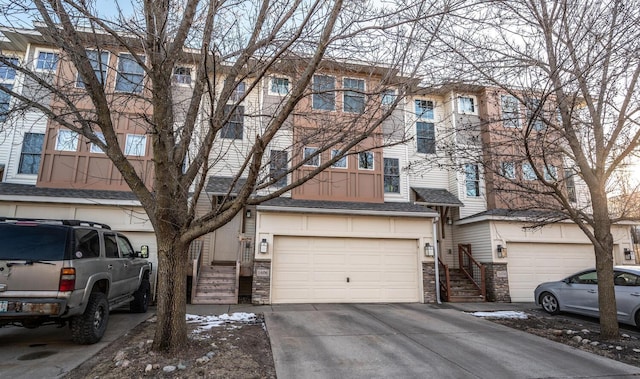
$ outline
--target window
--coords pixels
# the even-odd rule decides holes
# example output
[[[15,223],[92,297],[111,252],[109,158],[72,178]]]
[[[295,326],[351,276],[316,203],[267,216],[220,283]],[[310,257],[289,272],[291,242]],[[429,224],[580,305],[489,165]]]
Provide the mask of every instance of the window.
[[[58,60],[58,54],[53,52],[39,51],[36,63],[36,68],[35,66],[36,71],[55,71],[57,66]]]
[[[466,96],[459,96],[458,99],[458,112],[461,113],[472,114],[476,114],[475,99],[474,97]]]
[[[234,89],[231,95],[230,100],[236,102],[240,101],[244,98],[246,90],[246,86],[244,82],[241,82],[237,84],[237,85]]]
[[[11,67],[7,64],[3,62],[0,62],[0,81],[12,81],[15,79],[16,73],[15,68]],[[19,60],[16,58],[12,58],[2,57],[10,63],[17,66],[19,64]]]
[[[343,108],[344,112],[355,113],[363,113],[365,106],[365,97],[364,93],[365,87],[365,80],[344,78],[343,81],[343,89],[345,89],[343,96]]]
[[[135,257],[135,253],[129,241],[121,236],[117,236],[117,241],[120,252],[122,257]]]
[[[480,187],[479,168],[477,164],[467,163],[469,164],[465,164],[465,175],[466,195],[469,197],[476,197],[480,196]]]
[[[304,147],[303,152],[303,160],[305,161],[304,165],[307,166],[319,166],[320,164],[320,156],[319,154],[312,157],[312,155],[318,151],[318,149],[313,147]]]
[[[631,273],[615,271],[614,274],[614,285],[619,286],[640,286],[640,277]]]
[[[78,141],[78,134],[73,131],[65,129],[59,129],[57,133],[56,141],[55,150],[60,151],[77,151]]]
[[[427,100],[415,100],[415,112],[418,117],[424,119],[434,119],[434,105],[433,101]]]
[[[342,156],[341,158],[332,164],[333,169],[334,168],[347,168],[347,156]],[[338,155],[340,151],[341,150],[335,149],[331,151],[331,157],[332,159]]]
[[[399,159],[395,158],[384,158],[384,193],[400,193],[400,178],[399,163]]]
[[[87,50],[86,53],[88,59],[92,67],[94,74],[99,82],[104,86],[106,80],[108,63],[109,57],[109,53],[105,51],[100,52],[93,50]],[[85,88],[85,83],[78,74],[76,87],[81,88]]]
[[[564,172],[566,189],[567,189],[567,196],[568,200],[572,202],[576,202],[577,199],[576,194],[576,189],[574,175],[573,171],[569,168],[565,168]]]
[[[374,168],[374,153],[369,151],[365,152],[360,152],[358,155],[358,167],[359,169],[368,170],[373,170]]]
[[[557,181],[557,171],[556,167],[552,166],[545,165],[544,168],[544,179],[547,181]]]
[[[595,271],[589,271],[578,275],[576,275],[570,278],[570,283],[583,284],[591,284],[595,285],[598,283],[597,276],[597,272]]]
[[[313,90],[312,101],[312,109],[328,110],[335,111],[335,79],[334,77],[319,75],[315,75],[313,78],[312,92]]]
[[[396,100],[396,94],[394,90],[385,90],[382,92],[381,101],[381,105],[384,107],[388,107],[392,105]]]
[[[436,149],[435,144],[435,137],[434,124],[425,122],[416,122],[416,132],[417,152],[425,154],[434,154]]]
[[[135,59],[133,55],[125,53],[119,54],[118,71],[116,79],[115,90],[118,91],[132,93],[141,93],[143,88],[144,68]],[[146,60],[144,56],[137,56],[142,61]]]
[[[526,162],[522,164],[523,179],[531,181],[532,180],[536,180],[536,175],[534,170],[531,164],[527,162]]]
[[[174,83],[187,85],[191,84],[192,79],[191,72],[191,68],[178,66],[179,67],[174,67],[173,74],[172,78]]]
[[[123,154],[133,156],[144,156],[146,153],[146,143],[147,139],[146,135],[127,134],[125,144],[125,150]]]
[[[25,133],[23,141],[22,149],[18,171],[19,174],[37,174],[40,162],[43,143],[44,141],[44,134],[34,133]]]
[[[2,90],[2,88],[9,90],[12,90],[13,84],[9,83],[8,84],[4,83],[0,83],[0,97],[0,122],[5,121],[9,113],[11,97],[10,94]]]
[[[544,129],[545,125],[542,117],[543,113],[543,109],[542,108],[540,99],[527,99],[527,119],[531,128],[536,131],[540,131]]]
[[[120,258],[119,253],[117,240],[115,235],[106,234],[104,235],[105,251],[105,256],[108,258]]]
[[[520,127],[520,123],[519,119],[520,117],[519,108],[519,104],[518,100],[514,97],[509,95],[502,95],[501,98],[502,120],[504,127]]]
[[[514,162],[502,162],[501,165],[501,173],[500,173],[504,178],[511,179],[515,179],[516,177],[515,166]]]
[[[243,139],[244,106],[225,105],[224,113],[229,117],[228,121],[224,124],[220,132],[221,134],[221,138],[230,139]]]
[[[93,143],[91,143],[90,148],[90,152],[93,153],[104,153],[104,151],[97,145]],[[104,137],[103,133],[99,132],[94,132],[94,133],[100,141],[101,141],[106,144],[106,141]]]
[[[285,95],[289,93],[289,79],[284,77],[272,77],[271,79],[270,92],[271,94],[280,95]]]
[[[75,229],[75,243],[76,245],[74,250],[73,259],[77,259],[98,258],[100,255],[100,241],[98,232],[94,230],[88,229]]]
[[[283,187],[287,185],[288,157],[287,151],[271,150],[270,155],[270,171],[269,175],[270,179],[275,181],[274,186],[279,187]]]

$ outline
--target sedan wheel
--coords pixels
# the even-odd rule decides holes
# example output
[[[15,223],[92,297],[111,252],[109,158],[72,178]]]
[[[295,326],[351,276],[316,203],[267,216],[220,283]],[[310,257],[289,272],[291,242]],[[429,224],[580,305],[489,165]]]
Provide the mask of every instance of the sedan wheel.
[[[552,294],[548,292],[544,292],[540,298],[540,302],[544,310],[548,313],[554,315],[559,313],[560,309],[558,301],[556,297]]]

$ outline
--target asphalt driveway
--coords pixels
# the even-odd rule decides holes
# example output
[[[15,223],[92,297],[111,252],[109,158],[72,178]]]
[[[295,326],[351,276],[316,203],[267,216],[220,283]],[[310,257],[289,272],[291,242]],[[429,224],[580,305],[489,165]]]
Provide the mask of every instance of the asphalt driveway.
[[[624,364],[480,319],[455,309],[446,309],[426,304],[369,304],[365,305],[318,304],[273,307],[273,312],[265,312],[266,325],[271,341],[278,379],[297,378],[569,378],[623,378],[640,376],[640,368]]]

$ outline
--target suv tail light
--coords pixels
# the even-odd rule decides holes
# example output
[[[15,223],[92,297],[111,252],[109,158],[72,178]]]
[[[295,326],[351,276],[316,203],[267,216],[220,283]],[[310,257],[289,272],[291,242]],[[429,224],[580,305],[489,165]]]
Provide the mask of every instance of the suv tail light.
[[[75,268],[61,268],[61,274],[59,284],[59,291],[62,292],[71,291],[75,289],[76,272]]]

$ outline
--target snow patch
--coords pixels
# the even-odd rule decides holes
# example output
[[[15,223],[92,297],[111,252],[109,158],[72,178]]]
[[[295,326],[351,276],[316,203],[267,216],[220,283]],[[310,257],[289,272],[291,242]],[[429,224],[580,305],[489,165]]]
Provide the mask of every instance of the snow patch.
[[[215,327],[220,327],[220,326],[237,322],[246,323],[251,323],[256,321],[256,317],[254,313],[237,312],[230,315],[226,313],[218,316],[206,316],[187,314],[186,319],[187,323],[195,323],[200,325],[193,331],[194,335],[211,329]]]
[[[494,312],[475,312],[471,313],[473,316],[500,319],[527,319],[528,317],[525,312],[511,311],[496,311]]]

